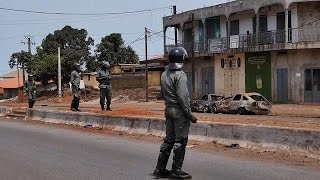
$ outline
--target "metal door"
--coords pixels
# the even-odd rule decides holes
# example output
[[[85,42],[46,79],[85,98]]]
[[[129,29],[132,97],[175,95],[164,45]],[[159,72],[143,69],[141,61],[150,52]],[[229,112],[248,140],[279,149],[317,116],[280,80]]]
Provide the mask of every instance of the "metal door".
[[[203,69],[202,70],[202,93],[205,94],[213,94],[215,92],[214,85],[214,73],[213,68],[205,68]]]
[[[277,102],[280,103],[288,103],[288,69],[286,68],[284,69],[277,69]]]

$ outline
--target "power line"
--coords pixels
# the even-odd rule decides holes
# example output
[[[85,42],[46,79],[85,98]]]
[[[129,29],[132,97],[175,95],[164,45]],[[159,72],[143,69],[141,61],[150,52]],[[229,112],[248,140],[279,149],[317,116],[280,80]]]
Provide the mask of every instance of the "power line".
[[[133,14],[138,13],[149,12],[164,9],[170,8],[172,6],[165,6],[167,7],[162,7],[158,8],[148,9],[132,11],[117,12],[113,12],[95,13],[78,13],[60,12],[53,12],[39,11],[20,9],[6,8],[0,7],[0,10],[17,12],[30,13],[38,14],[55,15],[66,15],[83,16],[98,16],[111,15],[128,14]]]

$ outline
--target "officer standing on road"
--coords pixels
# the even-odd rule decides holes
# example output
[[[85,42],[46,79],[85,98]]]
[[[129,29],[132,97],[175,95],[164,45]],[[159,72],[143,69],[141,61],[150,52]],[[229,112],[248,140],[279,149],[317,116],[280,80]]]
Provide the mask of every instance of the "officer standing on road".
[[[104,104],[105,106],[105,99],[107,100],[106,105],[107,103],[107,110],[110,111],[111,111],[110,104],[111,106],[112,91],[110,71],[110,66],[109,62],[105,61],[102,61],[101,66],[101,70],[97,72],[96,78],[99,83],[100,93],[100,100],[101,110],[104,111],[105,109]]]
[[[28,74],[28,80],[25,81],[24,86],[24,90],[27,95],[29,108],[33,108],[34,102],[35,104],[36,92],[36,86],[35,82],[33,78],[33,74],[29,73],[31,74]]]
[[[71,110],[74,111],[81,111],[79,110],[80,96],[80,74],[79,74],[81,70],[80,64],[76,63],[74,69],[75,67],[74,71],[71,72],[71,80],[70,78],[71,87],[73,98],[71,105]]]
[[[181,170],[183,164],[188,137],[189,132],[190,122],[195,123],[197,122],[197,118],[191,113],[189,93],[187,87],[187,76],[181,69],[185,60],[187,53],[185,49],[181,47],[174,47],[169,53],[169,65],[166,71],[162,74],[161,79],[161,94],[165,101],[166,109],[165,107],[166,127],[166,136],[163,143],[160,148],[160,151],[156,168],[153,173],[154,177],[161,178],[184,179],[192,179],[191,175]],[[167,163],[171,153],[172,148],[173,150],[173,158],[172,171],[166,170]]]

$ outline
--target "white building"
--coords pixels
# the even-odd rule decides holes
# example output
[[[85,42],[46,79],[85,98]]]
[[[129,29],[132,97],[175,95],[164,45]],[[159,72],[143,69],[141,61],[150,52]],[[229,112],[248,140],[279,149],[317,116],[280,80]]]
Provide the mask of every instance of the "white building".
[[[164,32],[164,47],[165,55],[174,46],[166,43],[166,33],[168,28],[175,26],[178,30],[177,43],[185,47],[192,58],[191,62],[187,64],[185,69],[190,81],[190,91],[197,95],[204,93],[215,93],[227,96],[242,92],[260,92],[274,102],[288,103],[311,102],[320,102],[320,1],[296,0],[239,0],[231,2],[189,11],[163,18]]]

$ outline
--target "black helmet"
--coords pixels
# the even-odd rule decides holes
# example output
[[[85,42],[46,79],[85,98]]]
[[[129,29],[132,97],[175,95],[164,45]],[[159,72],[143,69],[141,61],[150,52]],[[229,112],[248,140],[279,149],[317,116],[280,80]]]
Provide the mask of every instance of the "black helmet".
[[[183,66],[183,64],[188,55],[187,56],[187,51],[182,47],[176,47],[171,50],[170,50],[168,58],[169,58],[169,62],[168,69],[172,69],[174,70],[181,69]]]

